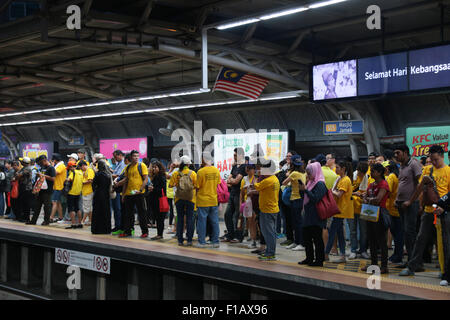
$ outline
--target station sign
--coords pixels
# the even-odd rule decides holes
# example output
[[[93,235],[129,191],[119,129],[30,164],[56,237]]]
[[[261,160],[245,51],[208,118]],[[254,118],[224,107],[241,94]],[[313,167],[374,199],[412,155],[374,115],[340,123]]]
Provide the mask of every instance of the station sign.
[[[338,135],[359,134],[363,134],[364,130],[364,120],[343,120],[339,121],[323,121],[323,135]]]
[[[55,248],[55,262],[60,264],[76,266],[80,267],[80,268],[102,273],[110,274],[111,264],[110,257],[102,256],[81,252],[65,249],[59,248]]]
[[[82,136],[72,136],[68,142],[68,145],[71,146],[83,146],[85,143],[84,137]]]
[[[422,157],[428,155],[429,150],[431,146],[436,144],[441,145],[444,149],[445,154],[444,156],[444,160],[447,165],[449,164],[449,160],[447,156],[446,156],[449,150],[450,136],[450,126],[436,126],[432,127],[410,127],[406,129],[406,140],[407,144],[410,149],[410,153],[412,157],[416,157],[418,160]]]

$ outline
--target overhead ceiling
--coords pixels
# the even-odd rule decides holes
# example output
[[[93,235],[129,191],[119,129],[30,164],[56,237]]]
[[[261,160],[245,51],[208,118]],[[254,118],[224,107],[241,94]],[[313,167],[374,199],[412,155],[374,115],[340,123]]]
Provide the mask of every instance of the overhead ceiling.
[[[318,1],[270,0],[198,0],[194,1],[174,0],[109,0],[41,1],[41,12],[9,22],[7,5],[18,1],[0,0],[0,44],[0,107],[3,112],[34,110],[44,107],[89,102],[116,97],[147,94],[154,92],[201,86],[201,28],[212,24],[281,8],[303,5]],[[343,3],[223,31],[211,28],[208,32],[209,55],[219,57],[280,76],[286,81],[271,80],[264,93],[308,89],[309,67],[313,60],[317,62],[368,55],[430,44],[449,39],[450,13],[450,0],[419,0],[350,0]],[[144,118],[155,123],[149,127],[162,126],[169,120],[177,122],[179,126],[190,125],[196,119],[211,123],[234,127],[250,126],[255,111],[246,103],[225,117],[223,107],[211,107],[204,110],[180,110],[175,116],[163,112]],[[256,104],[260,109],[258,125],[267,126],[275,121],[279,127],[296,125],[288,123],[296,116],[295,107],[273,102]],[[92,137],[107,136],[111,130],[102,129],[120,122],[125,135],[133,133],[133,116],[119,118],[83,120],[83,124],[72,120],[71,126],[82,130]],[[233,97],[220,91],[192,96],[167,98],[138,105],[129,104],[126,108],[135,108],[228,98]],[[75,115],[115,109],[111,106],[103,106],[92,110],[57,110],[44,114],[20,115],[7,120],[16,121]],[[385,18],[385,31],[366,29],[367,7],[373,4],[379,5]],[[65,25],[68,16],[65,11],[69,4],[79,4],[83,14],[81,31],[68,31]],[[221,67],[217,62],[209,64],[208,81],[211,88]],[[320,119],[331,117],[323,106],[315,105],[311,112]],[[25,126],[21,129],[6,127],[5,131],[25,139],[24,132],[34,126]],[[163,45],[180,50],[181,54],[164,50]],[[305,97],[296,100],[298,105],[308,103]],[[443,105],[448,105],[448,95],[442,94]],[[184,52],[191,52],[195,56],[187,57]],[[274,119],[273,108],[278,110]],[[168,139],[161,137],[160,144]]]

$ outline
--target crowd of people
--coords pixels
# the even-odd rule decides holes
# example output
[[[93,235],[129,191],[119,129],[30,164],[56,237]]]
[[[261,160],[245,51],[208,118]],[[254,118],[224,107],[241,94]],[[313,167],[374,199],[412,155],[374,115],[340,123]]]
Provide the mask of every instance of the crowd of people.
[[[431,261],[434,245],[438,256],[442,285],[447,285],[450,277],[450,169],[444,162],[444,149],[438,145],[430,146],[428,156],[419,161],[411,156],[407,145],[396,145],[382,154],[370,153],[367,161],[354,161],[350,158],[337,159],[333,153],[319,155],[306,161],[296,151],[289,151],[285,159],[278,164],[257,156],[245,157],[243,149],[234,149],[234,165],[225,181],[211,159],[203,157],[201,166],[196,167],[186,155],[166,167],[157,159],[139,159],[139,152],[134,150],[127,154],[117,149],[109,161],[101,154],[94,154],[91,164],[82,150],[67,156],[67,164],[60,154],[53,154],[51,159],[41,156],[34,160],[26,157],[7,162],[0,169],[0,215],[31,225],[36,224],[42,209],[44,214],[42,225],[57,223],[68,223],[67,230],[90,225],[92,234],[112,234],[122,238],[133,236],[136,223],[141,227],[141,238],[149,237],[149,228],[157,227],[157,235],[150,240],[162,240],[166,234],[174,234],[179,246],[192,246],[195,229],[198,235],[197,248],[219,248],[221,243],[241,243],[248,240],[248,249],[262,261],[276,261],[276,251],[283,247],[289,250],[305,252],[305,258],[298,264],[319,267],[326,261],[341,263],[357,258],[370,259],[370,265],[377,265],[381,258],[380,274],[389,273],[388,263],[402,269],[399,276],[410,276],[425,270],[422,263]],[[224,216],[226,231],[220,236],[219,203],[227,204]],[[368,215],[365,208],[375,208],[376,220]],[[330,217],[323,217],[333,206],[338,208]],[[170,220],[167,231],[165,227],[166,219]],[[285,238],[278,245],[277,238]],[[348,251],[346,237],[351,245]],[[361,271],[367,271],[368,263]]]

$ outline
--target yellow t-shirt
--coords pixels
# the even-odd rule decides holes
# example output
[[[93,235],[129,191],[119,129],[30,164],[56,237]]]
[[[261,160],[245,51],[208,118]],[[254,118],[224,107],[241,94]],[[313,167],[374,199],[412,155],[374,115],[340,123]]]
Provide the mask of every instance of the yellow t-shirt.
[[[197,190],[197,194],[196,203],[197,207],[212,207],[218,205],[217,192],[217,187],[220,182],[220,172],[216,167],[212,166],[208,166],[200,169],[197,173],[196,186]]]
[[[241,180],[240,188],[241,190],[244,189],[245,184],[245,180],[249,179],[247,175],[245,178],[244,176]],[[244,199],[242,200],[246,201],[247,199],[247,192],[244,192]],[[254,176],[249,180],[250,184],[254,182],[253,181],[255,178],[255,176]]]
[[[437,190],[439,194],[440,198],[441,197],[447,194],[450,190],[450,168],[447,164],[442,168],[438,169],[434,168],[433,171],[433,177],[436,183]],[[431,171],[432,165],[430,165],[425,167],[419,181],[421,182],[423,177],[427,175],[429,176]],[[434,211],[432,206],[425,206],[425,212],[431,213]]]
[[[65,165],[63,164],[65,163],[60,162],[61,164],[55,168],[56,172],[56,173],[53,190],[62,190],[64,187],[64,182],[66,179],[66,174],[67,174]]]
[[[399,211],[398,210],[395,205],[395,201],[397,196],[399,183],[397,176],[393,173],[391,173],[386,179],[387,183],[388,181],[389,189],[390,189],[389,196],[386,203],[386,207],[389,212],[390,215],[396,217],[400,217]]]
[[[139,191],[141,188],[143,184],[143,180],[140,173],[139,172],[139,168],[138,170],[139,163],[133,165],[129,163],[128,169],[129,170],[125,169],[125,175],[128,179],[127,188],[125,192],[124,196],[131,195],[131,191],[135,190]],[[147,166],[143,163],[141,163],[142,175],[143,176],[148,175],[148,171]]]
[[[353,204],[351,198],[353,189],[351,181],[349,177],[345,176],[345,177],[341,178],[337,184],[336,190],[340,191],[344,191],[341,197],[338,198],[336,202],[341,213],[333,216],[337,218],[354,219],[354,209]]]
[[[336,180],[338,177],[329,167],[323,166],[322,168],[323,176],[324,174],[325,183],[327,187],[327,189],[332,189]]]
[[[375,182],[375,181],[371,176],[371,169],[369,165],[368,170],[366,174],[369,176],[368,181],[368,185],[370,185],[370,184]]]
[[[83,176],[83,180],[82,195],[85,196],[91,194],[93,191],[92,186],[92,182],[85,184],[83,184],[89,180],[93,180],[95,176],[95,172],[91,168],[87,168],[86,172],[83,172],[82,170]]]
[[[279,200],[279,196],[280,184],[276,176],[273,175],[266,178],[260,182],[254,184],[255,189],[259,191],[259,208],[261,212],[266,213],[279,213],[279,208],[278,204]]]
[[[77,196],[81,194],[83,185],[83,174],[81,170],[75,170],[70,172],[68,178],[73,181],[72,186],[72,187],[68,193],[70,195]]]
[[[306,184],[306,175],[305,173],[301,173],[297,171],[293,171],[289,176],[290,179],[291,177],[291,187],[292,189],[290,199],[291,201],[294,200],[300,199],[301,197],[299,190],[299,184],[298,180],[301,180],[305,186]]]
[[[174,192],[173,188],[169,187],[169,180],[165,180],[167,181],[166,190],[167,188],[167,198],[169,199],[173,199],[174,197]]]
[[[190,168],[185,167],[182,171],[183,174],[188,174],[190,170],[191,172],[190,177],[192,181],[194,186],[194,191],[192,201],[195,205],[194,211],[196,208],[196,192],[195,187],[197,184],[197,175],[194,171],[189,169]],[[179,171],[175,171],[172,175],[168,186],[175,187],[178,185],[180,177]],[[175,193],[175,204],[178,200]]]

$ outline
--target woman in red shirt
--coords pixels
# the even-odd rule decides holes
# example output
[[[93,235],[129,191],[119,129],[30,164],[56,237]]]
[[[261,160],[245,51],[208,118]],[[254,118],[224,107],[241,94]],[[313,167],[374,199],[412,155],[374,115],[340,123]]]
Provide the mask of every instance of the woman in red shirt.
[[[387,231],[389,224],[389,216],[385,205],[389,195],[389,186],[384,177],[385,168],[380,164],[378,163],[371,166],[371,176],[376,181],[369,185],[364,196],[364,203],[365,203],[381,207],[380,208],[379,218],[377,222],[367,222],[367,228],[370,252],[371,256],[371,265],[378,265],[378,247],[381,251],[381,266],[380,270],[381,274],[389,273],[387,268],[388,260]],[[360,270],[367,271],[368,266],[367,265]]]

